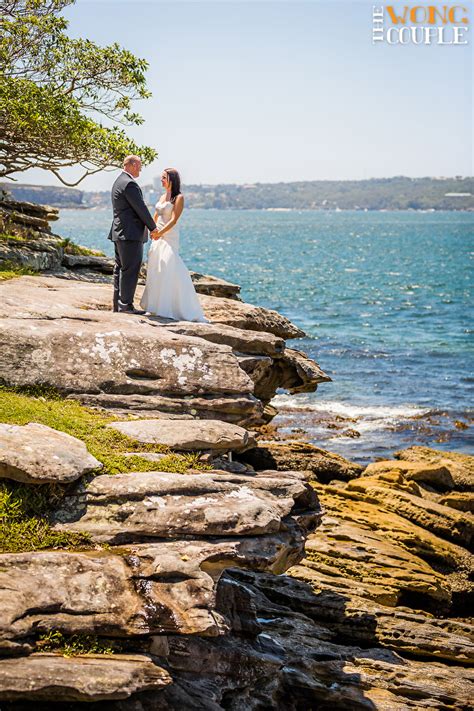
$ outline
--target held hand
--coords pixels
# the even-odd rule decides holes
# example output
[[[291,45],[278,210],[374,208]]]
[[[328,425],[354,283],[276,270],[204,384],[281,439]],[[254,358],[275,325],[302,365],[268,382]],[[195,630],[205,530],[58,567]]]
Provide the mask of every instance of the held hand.
[[[153,240],[159,239],[159,232],[158,228],[155,228],[154,230],[150,232],[150,238]]]

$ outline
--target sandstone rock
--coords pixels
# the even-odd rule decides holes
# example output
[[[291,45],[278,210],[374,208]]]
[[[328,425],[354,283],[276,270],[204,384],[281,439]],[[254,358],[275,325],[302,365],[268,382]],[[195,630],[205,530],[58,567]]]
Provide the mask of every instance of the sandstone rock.
[[[321,375],[317,365],[304,358],[305,367],[296,366],[297,358],[280,357],[283,344],[281,337],[260,330],[267,322],[286,333],[293,333],[295,329],[287,320],[275,313],[250,307],[235,300],[208,296],[201,298],[222,303],[225,312],[227,301],[245,312],[244,329],[220,324],[182,324],[165,319],[137,317],[110,312],[112,291],[109,285],[49,277],[22,277],[0,285],[0,336],[4,345],[0,362],[0,377],[9,385],[51,385],[67,394],[74,394],[100,406],[100,399],[108,400],[112,407],[137,409],[148,416],[159,415],[159,411],[196,416],[205,419],[221,418],[226,421],[253,426],[266,422],[276,412],[252,395],[255,386],[248,374],[240,367],[239,358],[232,350],[246,349],[259,358],[270,357],[280,363],[271,377],[271,390],[266,389],[265,397],[271,397],[280,380],[314,391]],[[90,269],[67,270],[69,275]]]
[[[438,504],[446,506],[465,512],[474,513],[474,497],[472,493],[468,492],[452,492],[449,494],[440,498]]]
[[[380,535],[385,539],[398,545],[428,562],[452,571],[462,568],[472,570],[472,558],[463,547],[443,539],[410,520],[403,518],[402,513],[384,509],[378,502],[371,503],[365,500],[363,492],[349,490],[346,485],[342,487],[329,485],[323,486],[313,483],[324,509],[333,516],[342,520],[352,522]]]
[[[390,474],[381,474],[377,476],[364,476],[348,483],[348,489],[362,494],[365,501],[381,503],[387,510],[396,512],[424,528],[434,533],[454,542],[467,545],[471,542],[474,529],[474,520],[472,516],[438,504],[422,497],[419,488],[414,482],[406,482],[403,476],[392,471]]]
[[[351,596],[328,589],[318,589],[317,585],[311,587],[304,582],[287,576],[274,577],[264,573],[257,575],[250,571],[232,571],[228,573],[233,578],[261,592],[271,601],[306,616],[325,629],[326,634],[319,637],[340,644],[343,639],[349,644],[358,644],[365,647],[376,646],[424,658],[444,659],[462,664],[470,664],[474,658],[474,626],[457,620],[436,619],[429,615],[399,607],[394,609],[383,606],[357,596]],[[272,617],[271,610],[267,611],[268,617]]]
[[[93,283],[112,285],[113,283],[113,277],[111,274],[98,271],[88,267],[72,269],[62,266],[62,267],[44,271],[44,274],[52,277],[70,281]]]
[[[98,406],[109,410],[115,415],[127,417],[131,414],[136,414],[142,417],[159,418],[168,415],[188,420],[197,417],[206,420],[218,418],[222,421],[238,424],[244,427],[250,427],[260,425],[264,420],[262,402],[250,394],[220,395],[205,394],[201,397],[188,395],[169,397],[163,395],[143,394],[109,394],[103,393],[95,395],[86,393],[69,395],[69,398],[78,399],[84,404],[91,406]]]
[[[210,296],[240,300],[239,295],[241,288],[237,285],[215,276],[205,275],[195,272],[190,272],[191,276],[196,292],[200,294],[210,295]]]
[[[247,358],[239,360],[241,366],[251,377],[254,383],[254,392],[257,397],[266,403],[272,399],[279,388],[286,388],[290,393],[309,392],[316,391],[319,383],[332,380],[319,367],[318,365],[303,353],[286,348],[280,357],[274,359],[258,357],[253,359]]]
[[[9,197],[7,198],[3,197],[0,203],[0,209],[10,212],[20,212],[24,214],[37,216],[44,219],[53,220],[57,220],[59,216],[59,209],[55,207],[24,201],[15,200]]]
[[[104,256],[94,255],[77,255],[65,253],[63,257],[62,264],[68,268],[73,270],[80,269],[88,269],[107,274],[112,274],[114,266],[114,260],[111,259]]]
[[[218,586],[223,588],[220,602],[224,605],[228,601],[227,614],[232,616],[235,631],[244,630],[244,635],[214,639],[168,637],[165,659],[175,682],[162,693],[170,708],[206,709],[217,711],[228,707],[251,709],[271,708],[298,711],[302,709],[379,709],[383,711],[401,711],[434,708],[468,708],[473,688],[473,673],[462,666],[446,666],[434,662],[414,661],[388,649],[377,647],[360,648],[353,644],[349,629],[346,646],[336,639],[335,631],[310,618],[306,610],[306,599],[311,602],[315,597],[307,585],[283,576],[272,576],[229,570],[224,573]],[[151,696],[149,702],[143,701],[143,711],[153,711],[157,697]],[[339,600],[339,614],[344,614],[344,599]],[[370,621],[362,614],[361,628]]]
[[[237,360],[229,347],[209,343],[201,339],[169,334],[163,329],[158,336],[156,329],[125,314],[114,314],[101,324],[94,321],[56,318],[52,320],[4,319],[0,321],[0,334],[4,344],[0,369],[0,378],[10,385],[50,385],[64,392],[164,394],[168,395],[237,394],[250,393],[253,387],[251,380],[240,368]]]
[[[239,455],[239,460],[247,462],[257,469],[270,468],[281,470],[307,470],[312,472],[314,480],[326,483],[334,479],[348,480],[360,476],[363,470],[361,466],[348,460],[341,456],[319,448],[307,442],[289,441],[284,442],[260,441],[257,447],[249,450]]]
[[[409,448],[395,453],[395,456],[402,461],[421,462],[432,465],[440,465],[446,467],[449,471],[454,481],[456,488],[465,491],[474,491],[474,456],[462,453],[443,451],[420,446],[413,446]]]
[[[0,243],[0,261],[7,261],[14,262],[38,271],[59,268],[63,257],[63,250],[60,245],[60,240],[51,236],[42,236],[41,239],[35,239],[22,242],[15,240],[2,240]]]
[[[67,635],[91,632],[104,636],[141,636],[152,634],[186,634],[217,635],[227,631],[228,625],[224,617],[216,611],[215,586],[225,567],[242,567],[279,574],[302,558],[304,539],[301,528],[290,520],[286,522],[286,529],[271,535],[230,539],[192,540],[141,543],[115,551],[73,553],[62,551],[48,551],[0,555],[0,647],[3,654],[31,651],[31,636],[54,629]]]
[[[130,583],[130,570],[121,556],[90,552],[84,553],[72,553],[61,551],[40,551],[24,553],[0,555],[0,638],[2,647],[10,648],[8,641],[12,639],[21,650],[23,640],[32,634],[57,629],[67,634],[97,632],[106,635],[140,634],[150,629],[149,617],[142,600]]]
[[[277,357],[283,353],[285,345],[283,339],[268,333],[246,330],[223,324],[212,323],[174,322],[166,325],[167,330],[174,333],[199,337],[214,343],[224,344],[239,352]]]
[[[91,455],[83,442],[67,434],[36,423],[30,423],[24,426],[0,424],[0,478],[6,478],[31,484],[52,483],[65,483],[73,481],[94,470],[102,468],[102,464]]]
[[[26,699],[33,701],[49,700],[57,702],[90,702],[126,698],[137,692],[161,689],[173,681],[167,671],[154,664],[150,657],[139,655],[91,655],[68,658],[57,655],[40,653],[14,659],[2,660],[0,675],[0,700]]]
[[[289,573],[300,579],[303,565],[309,569],[303,578],[308,581],[314,581],[319,587],[362,596],[387,606],[403,605],[405,599],[411,599],[427,608],[448,610],[451,596],[444,577],[423,560],[388,540],[377,532],[351,522],[344,521],[331,515],[326,515],[316,535],[311,535],[305,545],[306,558],[296,571],[292,569]]]
[[[139,442],[165,445],[175,450],[211,450],[216,452],[239,451],[255,444],[254,436],[243,428],[217,420],[179,420],[154,419],[150,420],[139,420],[113,423],[108,426]]]
[[[381,474],[393,472],[401,474],[408,480],[419,481],[430,485],[437,489],[444,491],[453,489],[455,485],[448,468],[439,464],[431,465],[423,463],[407,461],[403,462],[399,460],[384,460],[369,464],[363,472],[364,476],[374,476]]]
[[[291,393],[313,392],[316,388],[313,386],[322,382],[330,382],[331,378],[311,359],[304,353],[290,348],[286,348],[282,358],[277,362],[282,368],[284,376],[279,387],[284,387]]]
[[[85,488],[81,486],[66,499],[61,509],[55,513],[56,527],[60,529],[87,531],[97,540],[118,543],[145,538],[174,538],[182,536],[243,536],[276,533],[284,528],[283,519],[291,513],[295,504],[304,508],[312,507],[311,517],[315,522],[320,514],[314,493],[308,483],[297,476],[301,473],[243,475],[214,471],[197,473],[173,474],[162,472],[146,472],[97,477]]]
[[[352,595],[358,595],[387,605],[394,604],[403,605],[445,615],[448,611],[451,616],[469,616],[474,594],[472,579],[474,571],[474,557],[461,546],[444,539],[424,528],[422,518],[415,524],[413,516],[401,505],[397,510],[386,508],[382,499],[369,503],[365,491],[354,490],[350,484],[340,483],[336,486],[314,484],[326,513],[325,526],[330,526],[336,521],[328,539],[328,545],[341,550],[341,556],[326,559],[327,565],[321,565],[324,553],[308,552],[307,558],[314,560],[303,563],[310,569],[306,576],[319,578],[319,584]],[[385,579],[373,574],[372,562],[380,572],[387,566]],[[336,538],[339,526],[348,535],[342,543]],[[404,482],[403,487],[417,489],[416,482]],[[431,499],[417,498],[418,503],[432,503]],[[405,563],[400,563],[401,570],[397,571],[397,558]],[[379,570],[376,560],[382,561]],[[369,553],[374,544],[375,553]],[[440,509],[448,508],[437,504]],[[380,541],[375,546],[374,539]]]
[[[209,296],[201,296],[200,300],[206,316],[214,323],[221,323],[243,329],[268,332],[285,339],[304,337],[304,332],[293,324],[286,318],[275,311],[230,299],[226,299]]]

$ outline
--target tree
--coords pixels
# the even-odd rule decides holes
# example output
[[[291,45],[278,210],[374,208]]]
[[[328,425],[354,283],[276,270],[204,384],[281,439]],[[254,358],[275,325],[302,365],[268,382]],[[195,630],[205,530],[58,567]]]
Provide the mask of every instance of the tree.
[[[0,78],[0,176],[6,176],[35,167],[51,170],[65,185],[77,185],[87,176],[105,169],[119,166],[126,154],[138,154],[146,165],[157,156],[155,149],[138,145],[128,137],[121,126],[140,125],[143,117],[131,110],[133,100],[148,98],[151,94],[146,88],[145,72],[148,64],[115,43],[103,48],[86,39],[72,39],[66,35],[67,23],[61,12],[76,0],[0,0],[0,62],[2,70]],[[67,183],[60,171],[65,167],[79,165],[84,169],[81,176],[75,183]]]

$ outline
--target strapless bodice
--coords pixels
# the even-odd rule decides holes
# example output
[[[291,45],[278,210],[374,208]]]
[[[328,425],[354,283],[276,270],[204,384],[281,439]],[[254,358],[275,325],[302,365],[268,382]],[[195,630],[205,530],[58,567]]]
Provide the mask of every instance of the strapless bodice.
[[[158,214],[157,226],[159,229],[169,222],[172,216],[173,208],[173,204],[169,201],[156,202],[155,209]],[[160,239],[153,242],[156,246],[162,239],[172,246],[175,250],[179,250],[179,227],[176,223],[172,228],[167,231]]]
[[[158,222],[162,225],[167,223],[171,218],[172,213],[173,209],[173,204],[169,201],[156,202],[155,208],[158,213]]]

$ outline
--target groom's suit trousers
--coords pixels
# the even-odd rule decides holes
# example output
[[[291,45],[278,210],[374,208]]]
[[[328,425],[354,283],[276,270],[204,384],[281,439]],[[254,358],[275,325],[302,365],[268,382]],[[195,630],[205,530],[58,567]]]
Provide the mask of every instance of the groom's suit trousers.
[[[138,278],[143,256],[143,242],[122,240],[114,242],[115,250],[114,281],[114,296],[113,301],[114,309],[117,310],[119,301],[125,305],[132,305],[133,303]]]

